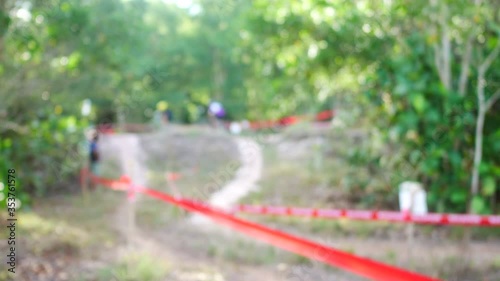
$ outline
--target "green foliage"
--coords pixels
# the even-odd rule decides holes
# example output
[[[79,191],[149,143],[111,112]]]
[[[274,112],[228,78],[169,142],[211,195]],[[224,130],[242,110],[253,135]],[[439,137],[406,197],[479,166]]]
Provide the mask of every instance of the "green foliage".
[[[255,1],[248,28],[250,40],[260,40],[261,44],[248,44],[249,54],[259,58],[252,61],[255,70],[250,77],[267,77],[266,82],[256,80],[252,85],[264,93],[257,100],[264,112],[274,111],[278,113],[302,109],[322,101],[324,95],[333,97],[339,109],[364,108],[363,117],[371,130],[377,132],[372,137],[373,142],[382,142],[386,145],[356,147],[351,156],[351,164],[367,167],[376,167],[375,172],[386,171],[389,183],[382,183],[379,189],[389,192],[384,185],[396,186],[406,180],[421,180],[428,189],[429,203],[434,211],[466,211],[470,197],[469,192],[475,140],[477,101],[475,80],[477,73],[475,61],[491,52],[497,39],[493,35],[499,19],[487,9],[498,5],[488,1],[478,10],[470,3],[449,1],[438,4],[450,14],[444,21],[449,26],[453,48],[451,55],[452,88],[447,89],[438,75],[435,57],[435,48],[439,48],[440,25],[435,29],[435,17],[439,17],[439,10],[425,2],[392,1],[388,3],[364,1],[290,1]],[[481,174],[484,178],[481,195],[470,203],[475,212],[492,212],[495,206],[498,180],[493,180],[500,160],[498,150],[498,114],[491,111],[485,125]],[[473,41],[474,51],[466,92],[463,96],[453,90],[459,81],[466,37],[472,32],[479,32],[480,42]],[[354,181],[346,180],[348,189],[353,194],[372,194],[363,192],[367,182],[358,178]],[[495,81],[498,71],[491,69],[488,74],[491,81]],[[357,117],[352,110],[345,115],[350,119]]]
[[[469,192],[478,105],[476,94],[477,65],[495,48],[499,28],[496,1],[486,1],[479,7],[468,1],[439,1],[439,6],[420,1],[322,1],[318,0],[194,1],[194,7],[182,8],[171,2],[134,0],[130,1],[33,0],[22,2],[9,0],[0,2],[0,119],[1,167],[24,167],[19,188],[40,196],[76,171],[71,156],[83,138],[79,131],[86,122],[80,115],[81,102],[88,97],[94,106],[89,122],[119,122],[118,114],[132,124],[151,120],[157,101],[164,100],[169,103],[176,121],[190,123],[205,119],[203,109],[211,98],[222,101],[231,119],[279,118],[285,115],[313,112],[335,106],[344,124],[369,127],[380,146],[369,145],[352,156],[353,163],[391,172],[381,190],[388,192],[386,185],[394,186],[407,179],[422,180],[429,190],[429,202],[433,210],[466,211],[467,201],[477,212],[492,212],[497,203],[500,169],[500,138],[498,104],[490,110],[485,122],[479,199],[472,199]],[[448,26],[452,49],[450,55],[451,87],[444,84],[437,70],[435,48],[441,48],[443,24]],[[466,42],[473,32],[478,36],[471,36],[473,48],[465,95],[457,94]],[[498,81],[500,65],[497,58],[486,75],[486,81]],[[364,179],[351,183],[353,193],[368,188]],[[495,91],[496,83],[487,83],[487,98]],[[448,11],[440,23],[438,19],[441,11]],[[56,177],[49,169],[58,170]]]
[[[469,87],[470,94],[462,96],[452,90],[444,88],[439,79],[433,59],[434,53],[431,44],[426,40],[425,30],[417,29],[394,47],[402,50],[392,54],[381,60],[377,71],[371,78],[367,92],[367,96],[376,106],[374,116],[378,116],[377,125],[384,128],[385,141],[402,155],[394,158],[396,166],[390,168],[403,170],[407,178],[392,177],[393,185],[409,179],[422,181],[429,189],[429,202],[433,210],[442,212],[446,211],[465,212],[469,198],[469,188],[473,158],[471,150],[474,146],[476,121],[474,112],[477,108],[476,96],[474,94],[475,84]],[[472,198],[471,208],[475,213],[490,213],[494,205],[487,204],[496,193],[496,182],[493,176],[492,169],[499,160],[499,150],[493,144],[493,131],[491,126],[499,116],[493,112],[486,124],[482,169],[483,181],[482,193]],[[457,75],[459,71],[458,66],[456,70]]]
[[[16,197],[24,204],[29,204],[30,195],[42,196],[50,192],[60,191],[67,192],[68,187],[66,182],[76,180],[75,176],[86,160],[86,156],[79,146],[82,139],[85,122],[79,121],[73,116],[58,116],[50,112],[48,115],[35,120],[26,126],[25,133],[20,135],[9,131],[0,143],[0,153],[3,159],[0,163],[0,170],[5,171],[12,169],[16,169]],[[7,183],[6,175],[4,172],[0,177],[0,182]],[[8,190],[4,188],[2,191],[6,198]],[[2,201],[3,206],[6,201]]]

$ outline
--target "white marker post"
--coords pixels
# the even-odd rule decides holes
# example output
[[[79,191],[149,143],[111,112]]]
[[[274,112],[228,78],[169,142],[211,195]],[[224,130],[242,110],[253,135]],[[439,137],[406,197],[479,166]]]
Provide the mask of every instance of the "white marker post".
[[[231,122],[230,127],[229,126],[230,132],[234,135],[238,135],[240,134],[242,130],[242,126],[237,122]]]
[[[426,193],[421,183],[415,182],[407,181],[400,184],[399,191],[399,199],[400,211],[404,212],[408,212],[414,215],[423,215],[427,214],[427,210]]]
[[[85,153],[86,157],[85,158],[85,162],[82,174],[82,182],[81,184],[82,192],[84,200],[84,205],[87,206],[88,198],[89,181],[91,181],[91,177],[90,173],[91,173],[89,165],[88,153]],[[91,114],[92,108],[92,103],[90,99],[85,99],[82,104],[81,111],[82,116],[86,119]],[[90,139],[92,134],[91,132],[86,132],[86,139]]]
[[[88,117],[90,115],[92,108],[92,104],[90,99],[85,99],[83,102],[81,110],[81,114],[85,117]]]
[[[427,210],[426,193],[421,183],[415,182],[407,181],[400,184],[399,189],[399,199],[400,211],[407,214],[416,215],[423,215],[427,214]],[[412,257],[412,249],[414,234],[414,223],[408,223],[406,230],[407,234],[408,252],[408,258]]]

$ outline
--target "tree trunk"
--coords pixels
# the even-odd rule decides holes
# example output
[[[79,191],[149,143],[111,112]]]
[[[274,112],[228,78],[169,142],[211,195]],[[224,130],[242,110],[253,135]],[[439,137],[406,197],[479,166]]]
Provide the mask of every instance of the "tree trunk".
[[[223,90],[225,79],[225,74],[222,65],[220,53],[218,49],[214,49],[213,54],[213,72],[214,94],[214,98],[217,100],[221,101],[223,97]]]
[[[473,41],[477,34],[477,30],[473,27],[467,39],[465,48],[464,53],[462,57],[461,70],[459,80],[458,88],[458,92],[461,97],[464,97],[466,93],[467,83],[468,83],[469,69],[471,60],[473,45]],[[482,3],[482,0],[475,0],[474,4],[476,9],[478,9]]]
[[[484,93],[486,85],[485,77],[487,71],[493,62],[498,56],[500,52],[500,37],[499,40],[495,48],[482,63],[479,67],[478,72],[477,94],[478,104],[478,111],[476,125],[474,160],[473,170],[470,190],[472,199],[479,191],[479,182],[480,180],[479,169],[482,159],[482,152],[483,130],[486,113],[496,100],[500,94],[498,91],[491,97],[489,101],[486,101]]]
[[[458,92],[460,96],[464,97],[465,95],[468,79],[470,63],[472,50],[472,45],[475,33],[474,31],[468,38],[466,43],[465,52],[463,55],[462,60],[460,77],[459,79]]]
[[[446,12],[442,12],[440,20],[441,20],[442,34],[442,54],[443,62],[442,60],[443,66],[443,83],[446,89],[450,90],[452,86],[451,60],[450,58],[451,54],[451,44],[449,34],[448,26],[446,22]]]
[[[430,0],[430,5],[436,10],[440,12],[431,16],[431,19],[440,27],[436,27],[436,34],[441,34],[441,39],[440,44],[434,45],[435,62],[439,77],[442,83],[447,90],[452,90],[451,53],[451,42],[447,20],[448,13],[446,5],[440,5],[438,0]]]
[[[0,0],[0,20],[2,20],[2,16],[1,13],[5,13],[6,16],[10,16],[8,15],[9,11],[7,9],[6,4],[6,0]],[[4,43],[3,34],[0,34],[0,64],[2,64],[3,60],[4,47]],[[0,22],[0,24],[3,24],[3,22]]]
[[[472,197],[478,193],[479,185],[479,169],[482,159],[482,150],[483,132],[486,110],[485,112],[484,95],[484,87],[478,85],[478,95],[479,109],[478,109],[476,125],[475,139],[474,162],[472,178],[471,183],[471,193]],[[479,89],[481,87],[483,89]]]

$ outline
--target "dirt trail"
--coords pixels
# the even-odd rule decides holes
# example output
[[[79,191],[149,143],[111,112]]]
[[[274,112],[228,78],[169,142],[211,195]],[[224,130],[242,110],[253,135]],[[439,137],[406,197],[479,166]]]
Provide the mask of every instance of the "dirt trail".
[[[241,166],[233,180],[225,185],[220,191],[216,192],[210,197],[209,202],[211,204],[223,208],[229,208],[250,192],[257,188],[256,183],[260,180],[262,172],[263,160],[261,148],[257,142],[247,138],[237,138],[236,141],[240,155]]]
[[[129,176],[135,184],[144,186],[147,183],[146,178],[147,171],[144,164],[144,154],[141,150],[139,136],[132,134],[124,134],[118,135],[110,139],[109,145],[114,148],[118,150],[119,154],[119,158],[122,164],[122,170],[124,174]]]
[[[262,150],[258,143],[248,138],[235,138],[240,156],[240,161],[241,165],[233,179],[222,187],[219,191],[213,193],[207,201],[212,205],[220,208],[227,209],[231,207],[250,192],[256,189],[258,180],[261,178],[263,162]],[[133,134],[121,134],[108,138],[104,145],[106,151],[114,151],[117,155],[122,165],[122,170],[124,174],[129,176],[134,184],[143,186],[147,186],[147,171],[145,163],[145,155],[142,150],[139,137]],[[189,218],[191,223],[198,224],[210,224],[211,220],[201,215],[195,214]]]
[[[258,143],[248,138],[235,138],[240,156],[241,165],[234,178],[221,189],[210,196],[208,203],[214,206],[224,209],[228,209],[249,193],[257,188],[257,182],[260,180],[262,172],[263,162],[262,150]],[[211,220],[201,215],[195,214],[190,218],[190,222],[196,225],[203,225],[205,226],[211,224]]]
[[[128,225],[128,204],[125,200],[115,214],[114,226],[121,234],[129,240],[129,246],[119,250],[122,254],[139,249],[148,253],[155,257],[176,263],[175,269],[166,280],[173,281],[195,281],[210,280],[247,281],[256,280],[283,281],[288,279],[268,267],[231,264],[217,260],[204,258],[201,254],[188,251],[182,245],[191,239],[195,240],[220,239],[216,236],[203,238],[199,227],[189,227],[190,223],[178,225],[169,225],[167,233],[147,233],[143,230],[136,228],[132,233]],[[245,139],[236,139],[241,157],[242,164],[235,179],[225,186],[221,191],[214,194],[209,201],[220,207],[228,207],[255,187],[255,183],[260,177],[262,166],[262,157],[260,148],[255,142]],[[123,173],[129,176],[135,184],[147,186],[147,171],[145,163],[147,159],[141,146],[141,140],[138,135],[130,134],[122,134],[103,138],[102,149],[115,156],[121,163]],[[138,195],[136,204],[140,204],[141,199]]]
[[[121,164],[121,169],[123,174],[129,176],[134,184],[144,186],[147,184],[146,175],[146,170],[144,164],[144,155],[141,150],[139,136],[132,134],[122,134],[118,135],[109,136],[102,142],[103,150],[110,154],[114,154]],[[141,243],[143,247],[148,240],[142,239],[140,233],[135,229],[130,228],[128,223],[129,213],[129,203],[126,201],[121,204],[116,213],[114,226],[123,236],[127,238],[132,245]],[[147,249],[155,249],[157,245],[148,245]],[[138,200],[141,194],[137,194],[136,200]]]

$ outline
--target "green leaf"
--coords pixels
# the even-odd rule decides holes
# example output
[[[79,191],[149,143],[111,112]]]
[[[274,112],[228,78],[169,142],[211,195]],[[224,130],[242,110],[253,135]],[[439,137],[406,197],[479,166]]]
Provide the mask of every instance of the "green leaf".
[[[413,95],[412,96],[412,104],[415,109],[418,113],[422,113],[425,110],[426,106],[426,101],[423,95],[419,94],[415,94]]]
[[[474,213],[478,214],[483,212],[485,208],[486,205],[484,199],[478,196],[475,196],[472,200],[472,205],[471,203],[473,213]]]
[[[461,165],[461,161],[462,159],[460,155],[460,154],[455,151],[454,151],[449,154],[450,162],[451,162],[453,166],[458,167]]]
[[[401,96],[405,94],[408,90],[407,84],[403,81],[401,82],[399,82],[397,86],[396,86],[394,90],[394,94],[397,95]]]
[[[70,10],[71,9],[71,5],[68,3],[63,3],[60,8],[61,8],[62,11],[66,12]]]
[[[0,37],[1,37],[6,33],[11,22],[11,18],[9,17],[8,13],[1,10],[0,11]]]
[[[494,38],[489,38],[491,39],[487,40],[487,43],[488,47],[492,49],[496,47],[495,46],[498,44],[498,40],[495,36]]]
[[[410,162],[414,164],[418,163],[419,159],[420,160],[422,156],[422,154],[420,150],[413,150],[410,154],[409,156]]]
[[[480,164],[479,167],[480,174],[488,174],[490,171],[492,166],[490,164],[486,163],[485,164],[484,162]]]
[[[500,33],[500,25],[499,25],[493,21],[492,21],[489,23],[492,29],[493,29],[498,33]]]
[[[450,200],[454,203],[458,204],[461,203],[465,203],[467,198],[467,192],[463,190],[462,190],[452,193]]]
[[[81,54],[78,52],[74,52],[69,56],[68,61],[67,68],[70,69],[76,69],[78,66],[81,60]]]
[[[484,196],[490,196],[494,194],[496,189],[496,183],[494,178],[492,177],[488,177],[483,180],[483,185],[482,192]]]
[[[10,148],[12,145],[12,140],[9,138],[5,138],[3,142],[4,142],[4,147],[6,148]]]
[[[500,176],[500,166],[494,166],[493,165],[492,170],[493,175],[498,176]]]
[[[439,112],[435,109],[433,109],[431,108],[429,112],[426,114],[428,122],[429,121],[435,123],[439,122],[440,120]]]

